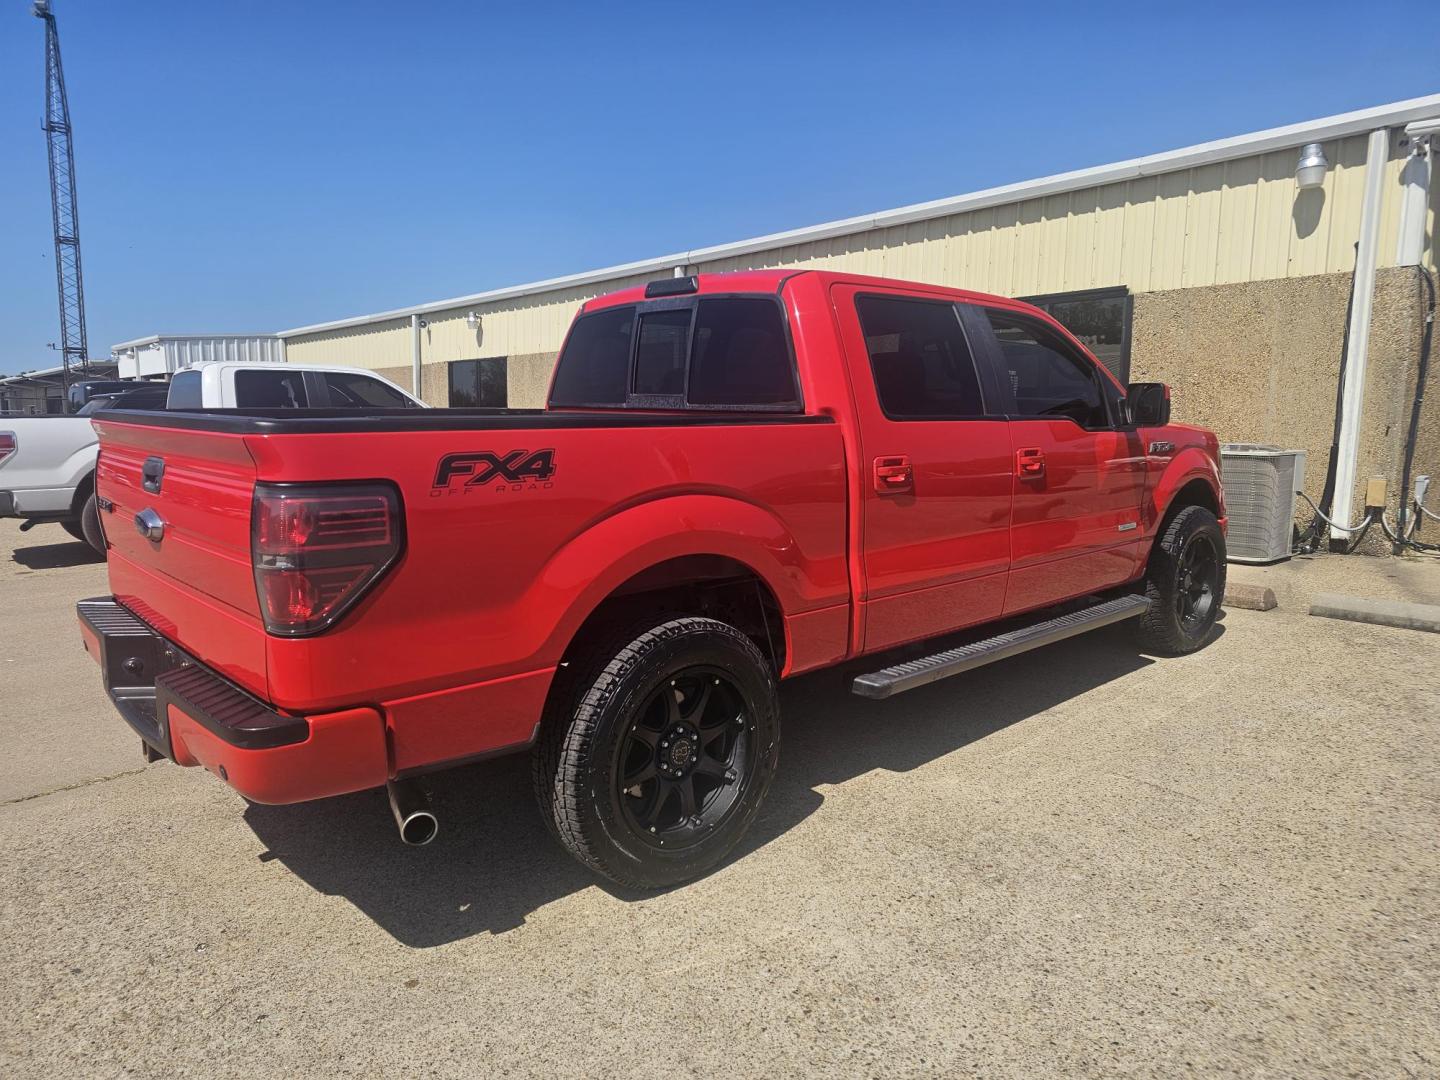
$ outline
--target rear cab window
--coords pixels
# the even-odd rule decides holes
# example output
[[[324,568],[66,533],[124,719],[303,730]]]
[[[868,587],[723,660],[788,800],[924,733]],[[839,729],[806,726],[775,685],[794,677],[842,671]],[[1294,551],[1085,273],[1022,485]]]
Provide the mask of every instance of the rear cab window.
[[[551,392],[550,406],[620,406],[626,403],[632,334],[635,320],[635,306],[622,306],[580,316],[571,328],[559,358]]]
[[[549,407],[614,407],[679,409],[800,410],[801,403],[784,309],[776,295],[706,295],[613,307],[578,317],[558,360]]]
[[[173,410],[197,410],[203,407],[202,376],[200,371],[192,370],[183,370],[174,375],[170,384],[165,408]]]

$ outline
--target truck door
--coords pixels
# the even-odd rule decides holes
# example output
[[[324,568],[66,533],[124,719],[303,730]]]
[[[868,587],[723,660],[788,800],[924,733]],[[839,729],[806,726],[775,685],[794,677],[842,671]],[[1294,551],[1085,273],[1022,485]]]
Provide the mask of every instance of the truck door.
[[[853,389],[861,450],[861,566],[863,575],[864,651],[873,651],[996,618],[1003,610],[1010,543],[1012,458],[1006,421],[987,407],[994,390],[984,390],[959,306],[946,297],[874,286],[835,285],[832,294]]]
[[[1007,407],[1015,484],[1011,534],[1012,565],[1004,613],[1017,613],[1122,584],[1138,571],[1140,516],[1146,478],[1146,458],[1138,432],[1121,424],[1121,391],[1092,358],[1049,323],[1018,311],[984,308],[990,332],[988,352],[1011,399]]]

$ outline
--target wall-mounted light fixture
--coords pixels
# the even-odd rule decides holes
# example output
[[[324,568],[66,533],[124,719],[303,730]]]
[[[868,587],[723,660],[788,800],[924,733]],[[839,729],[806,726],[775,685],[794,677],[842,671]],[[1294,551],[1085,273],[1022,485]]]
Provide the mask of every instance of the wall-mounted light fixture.
[[[467,328],[473,331],[479,328],[480,322],[480,317],[475,311],[468,311],[465,318]]]
[[[1301,189],[1322,187],[1328,167],[1328,160],[1320,143],[1307,143],[1303,147],[1297,164],[1296,175],[1297,186]]]

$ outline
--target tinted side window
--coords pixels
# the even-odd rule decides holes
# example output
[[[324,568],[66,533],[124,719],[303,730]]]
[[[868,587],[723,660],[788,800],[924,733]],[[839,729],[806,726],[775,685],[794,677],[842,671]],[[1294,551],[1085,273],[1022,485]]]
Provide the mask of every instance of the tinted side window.
[[[307,398],[303,382],[303,374],[299,372],[247,370],[240,370],[235,375],[235,393],[237,407],[245,408],[282,409],[307,407]]]
[[[635,363],[634,393],[638,395],[677,396],[684,393],[685,369],[692,311],[688,308],[652,312],[641,315]]]
[[[1118,288],[1020,298],[1046,312],[1063,326],[1088,349],[1091,354],[1123,384],[1129,381],[1129,346],[1133,313],[1132,298],[1124,286]]]
[[[772,405],[798,402],[781,306],[767,298],[725,298],[699,301],[690,366],[688,402],[703,405]]]
[[[1096,371],[1091,363],[1075,354],[1062,337],[1041,323],[1003,311],[987,309],[986,314],[996,335],[1015,400],[1015,415],[1048,418],[1069,417],[1085,428],[1108,427],[1109,418]]]
[[[200,371],[181,371],[172,378],[165,407],[169,409],[188,410],[199,409],[203,407],[201,377]]]
[[[627,396],[626,382],[635,309],[631,307],[618,307],[583,316],[575,321],[559,358],[551,395],[551,404],[561,406],[600,405],[623,405]]]
[[[856,303],[881,405],[887,416],[896,419],[934,419],[972,417],[985,413],[973,359],[953,303],[883,296],[858,296]]]
[[[324,377],[329,393],[331,407],[338,408],[401,408],[410,407],[412,403],[394,388],[375,378],[352,373],[336,372],[325,372]]]

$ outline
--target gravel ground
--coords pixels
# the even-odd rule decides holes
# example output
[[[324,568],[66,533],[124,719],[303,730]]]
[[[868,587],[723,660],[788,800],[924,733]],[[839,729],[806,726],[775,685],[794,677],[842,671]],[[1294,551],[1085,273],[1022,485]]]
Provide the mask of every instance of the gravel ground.
[[[22,535],[0,522],[0,653],[11,737],[1,763],[0,1073],[7,1077],[154,1075],[672,1076],[1435,1076],[1440,1073],[1439,636],[1306,617],[1307,590],[1428,600],[1440,584],[1440,565],[1335,557],[1234,573],[1278,588],[1279,610],[1227,612],[1217,639],[1198,656],[1160,662],[1136,652],[1124,628],[1109,629],[878,704],[850,697],[840,672],[787,683],[781,771],[752,839],[732,862],[699,883],[659,895],[631,895],[599,884],[548,840],[531,805],[524,759],[505,759],[436,778],[443,832],[431,848],[404,849],[377,793],[288,808],[250,807],[204,771],[141,763],[136,742],[110,708],[72,624],[75,599],[105,592],[104,568],[53,526]]]

